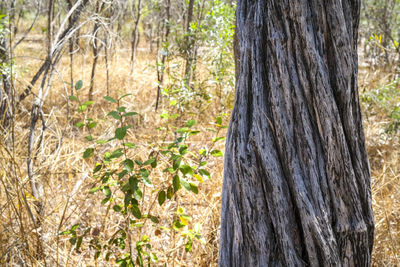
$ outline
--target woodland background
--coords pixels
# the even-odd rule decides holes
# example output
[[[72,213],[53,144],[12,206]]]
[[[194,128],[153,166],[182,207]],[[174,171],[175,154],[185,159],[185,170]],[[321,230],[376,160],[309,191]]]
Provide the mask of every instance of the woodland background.
[[[235,69],[233,55],[235,1],[209,0],[2,0],[0,4],[0,39],[1,77],[0,112],[1,116],[0,157],[0,266],[132,266],[213,266],[217,265],[223,161],[224,139],[234,100]],[[362,7],[359,37],[359,92],[363,110],[364,126],[372,176],[373,205],[376,225],[373,264],[377,266],[398,266],[400,260],[400,0],[365,0]]]

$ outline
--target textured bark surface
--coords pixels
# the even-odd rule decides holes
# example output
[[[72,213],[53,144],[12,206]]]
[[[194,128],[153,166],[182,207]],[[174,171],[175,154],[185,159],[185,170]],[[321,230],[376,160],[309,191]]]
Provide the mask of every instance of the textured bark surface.
[[[357,89],[357,36],[360,7],[360,0],[301,0],[297,1],[249,0],[239,0],[237,10],[238,72],[235,104],[227,137],[221,219],[220,266],[370,266],[374,227],[371,203],[370,176]]]

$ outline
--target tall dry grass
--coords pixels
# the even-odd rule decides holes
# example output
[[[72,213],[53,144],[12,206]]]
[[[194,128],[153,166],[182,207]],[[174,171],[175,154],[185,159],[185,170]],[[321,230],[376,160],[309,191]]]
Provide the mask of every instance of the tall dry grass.
[[[19,107],[19,112],[8,136],[0,138],[0,266],[49,266],[106,266],[115,265],[114,261],[106,262],[102,256],[96,262],[93,258],[94,250],[89,250],[86,243],[78,252],[73,249],[66,236],[60,236],[59,232],[77,223],[95,229],[88,234],[104,239],[109,238],[124,222],[105,206],[101,205],[99,195],[87,193],[96,182],[91,174],[94,162],[82,160],[82,153],[89,143],[83,137],[87,135],[73,125],[80,119],[71,106],[67,110],[69,59],[65,55],[58,66],[56,78],[44,106],[46,126],[42,143],[35,151],[36,176],[44,185],[44,213],[40,220],[40,227],[36,228],[34,204],[35,200],[31,194],[26,167],[27,149],[27,139],[29,128],[29,111],[32,100],[32,95]],[[400,153],[399,136],[387,137],[384,132],[385,123],[382,116],[374,110],[374,114],[365,113],[365,130],[371,167],[373,200],[376,228],[373,262],[373,266],[398,266],[400,262]],[[218,236],[223,164],[222,158],[214,158],[208,164],[212,178],[201,184],[199,195],[182,193],[176,201],[156,210],[162,224],[171,221],[177,206],[183,206],[193,218],[193,222],[200,222],[203,227],[202,232],[207,244],[195,243],[192,252],[185,253],[183,240],[171,231],[160,234],[150,227],[143,229],[152,238],[159,260],[158,267],[166,263],[170,266],[217,266]],[[140,113],[139,119],[133,121],[135,126],[129,133],[128,139],[137,145],[136,156],[144,158],[149,152],[149,143],[159,142],[160,138],[155,128],[160,123],[159,111],[154,111],[156,93],[155,82],[154,56],[142,49],[138,55],[135,71],[131,75],[127,50],[117,49],[110,66],[110,87],[113,97],[131,92],[124,104],[129,109]],[[43,44],[37,38],[16,50],[17,75],[15,86],[16,92],[22,92],[34,71],[39,67]],[[95,82],[95,103],[90,112],[100,123],[93,134],[97,136],[110,136],[117,126],[103,119],[109,110],[108,104],[101,98],[106,94],[105,63],[100,59]],[[215,98],[205,113],[195,115],[201,133],[193,142],[194,148],[199,148],[212,138],[206,130],[218,109],[218,102]],[[89,54],[76,55],[74,80],[83,80],[82,98],[86,98],[90,78],[91,58]],[[364,70],[360,83],[363,90],[369,90],[384,82]],[[218,148],[224,149],[222,142]],[[134,232],[134,237],[140,233]]]

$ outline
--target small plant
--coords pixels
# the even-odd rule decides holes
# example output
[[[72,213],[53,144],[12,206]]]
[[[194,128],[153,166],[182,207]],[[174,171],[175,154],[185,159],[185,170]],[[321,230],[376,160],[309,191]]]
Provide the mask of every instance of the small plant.
[[[85,160],[94,159],[93,178],[97,181],[89,192],[102,197],[101,204],[107,206],[107,213],[114,212],[125,222],[124,226],[119,226],[117,231],[109,237],[101,239],[98,230],[93,230],[92,239],[87,234],[91,228],[79,230],[80,225],[75,225],[59,234],[69,235],[71,244],[76,250],[80,249],[85,239],[89,240],[89,247],[95,251],[94,257],[96,260],[103,255],[107,261],[112,258],[122,266],[143,266],[158,261],[151,238],[151,234],[145,233],[149,229],[154,228],[150,232],[160,236],[164,232],[174,231],[186,240],[185,251],[190,252],[194,239],[204,243],[204,239],[201,235],[201,224],[193,222],[192,218],[183,207],[177,205],[176,210],[170,221],[161,223],[156,211],[164,206],[167,201],[177,201],[179,190],[184,189],[198,195],[200,184],[211,176],[206,167],[209,156],[222,157],[222,152],[210,146],[196,151],[192,149],[189,139],[201,132],[195,129],[196,121],[191,119],[186,121],[182,128],[177,125],[181,123],[178,114],[161,113],[163,124],[157,129],[163,138],[158,144],[150,143],[148,147],[149,152],[146,158],[141,158],[135,153],[136,145],[129,141],[129,131],[133,126],[127,123],[129,117],[139,115],[134,111],[130,111],[122,104],[122,100],[129,95],[124,95],[117,99],[107,96],[103,97],[114,109],[108,112],[106,119],[111,121],[117,126],[113,135],[106,139],[96,139],[90,131],[99,124],[85,115],[86,119],[75,124],[76,127],[88,129],[89,133],[85,138],[93,144],[86,148],[82,155]],[[79,91],[82,87],[82,82],[78,81],[75,86],[77,92],[75,96],[70,96],[70,100],[77,102],[76,112],[80,113],[87,112],[89,106],[93,105],[93,101],[81,103],[79,99]],[[220,129],[226,128],[222,124],[222,118],[218,117],[215,124],[213,144],[225,138],[218,136]],[[161,178],[154,173],[163,173]]]
[[[387,84],[381,87],[361,94],[361,100],[367,110],[368,108],[372,114],[383,113],[389,122],[388,123],[386,129],[386,133],[391,134],[395,134],[399,131],[400,123],[400,100],[399,79],[395,79]]]

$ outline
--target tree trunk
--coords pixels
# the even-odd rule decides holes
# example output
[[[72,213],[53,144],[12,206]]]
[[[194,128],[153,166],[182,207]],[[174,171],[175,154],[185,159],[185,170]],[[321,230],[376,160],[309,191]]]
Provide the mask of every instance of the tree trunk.
[[[132,8],[137,10],[136,11],[135,13],[133,10],[134,16],[134,27],[132,31],[131,38],[131,73],[133,72],[137,49],[139,42],[140,33],[139,32],[139,27],[138,27],[140,20],[141,14],[142,4],[141,0],[138,0],[137,6]]]
[[[157,46],[156,60],[157,70],[157,75],[158,81],[157,92],[155,110],[157,110],[160,102],[161,102],[161,90],[163,82],[164,76],[165,67],[165,63],[167,56],[168,51],[167,53],[162,53],[161,60],[161,62],[159,62],[159,58],[160,38],[158,37]],[[162,38],[161,42],[163,43],[168,42],[168,38],[170,33],[171,27],[170,21],[171,15],[170,10],[171,4],[171,0],[164,0],[165,13],[165,17],[163,28],[165,27],[165,32],[163,37]],[[157,36],[161,36],[162,32],[163,31],[159,31],[160,27],[158,27],[158,32]]]
[[[100,25],[98,21],[96,21],[96,22],[93,29],[93,43],[92,47],[93,55],[93,61],[91,73],[90,85],[88,94],[88,98],[91,102],[93,99],[93,94],[94,84],[96,69],[98,58],[99,51],[101,48],[98,44],[98,31],[100,27]]]
[[[187,21],[186,28],[185,45],[186,55],[185,70],[184,79],[187,86],[190,86],[192,69],[193,61],[194,61],[193,54],[194,39],[193,34],[190,27],[193,20],[193,18],[194,0],[189,0],[188,9]]]
[[[219,266],[369,266],[373,242],[374,225],[371,204],[370,176],[357,89],[357,40],[360,6],[360,0],[303,0],[297,1],[239,0],[237,5],[238,71],[235,104],[227,137],[222,205]]]

